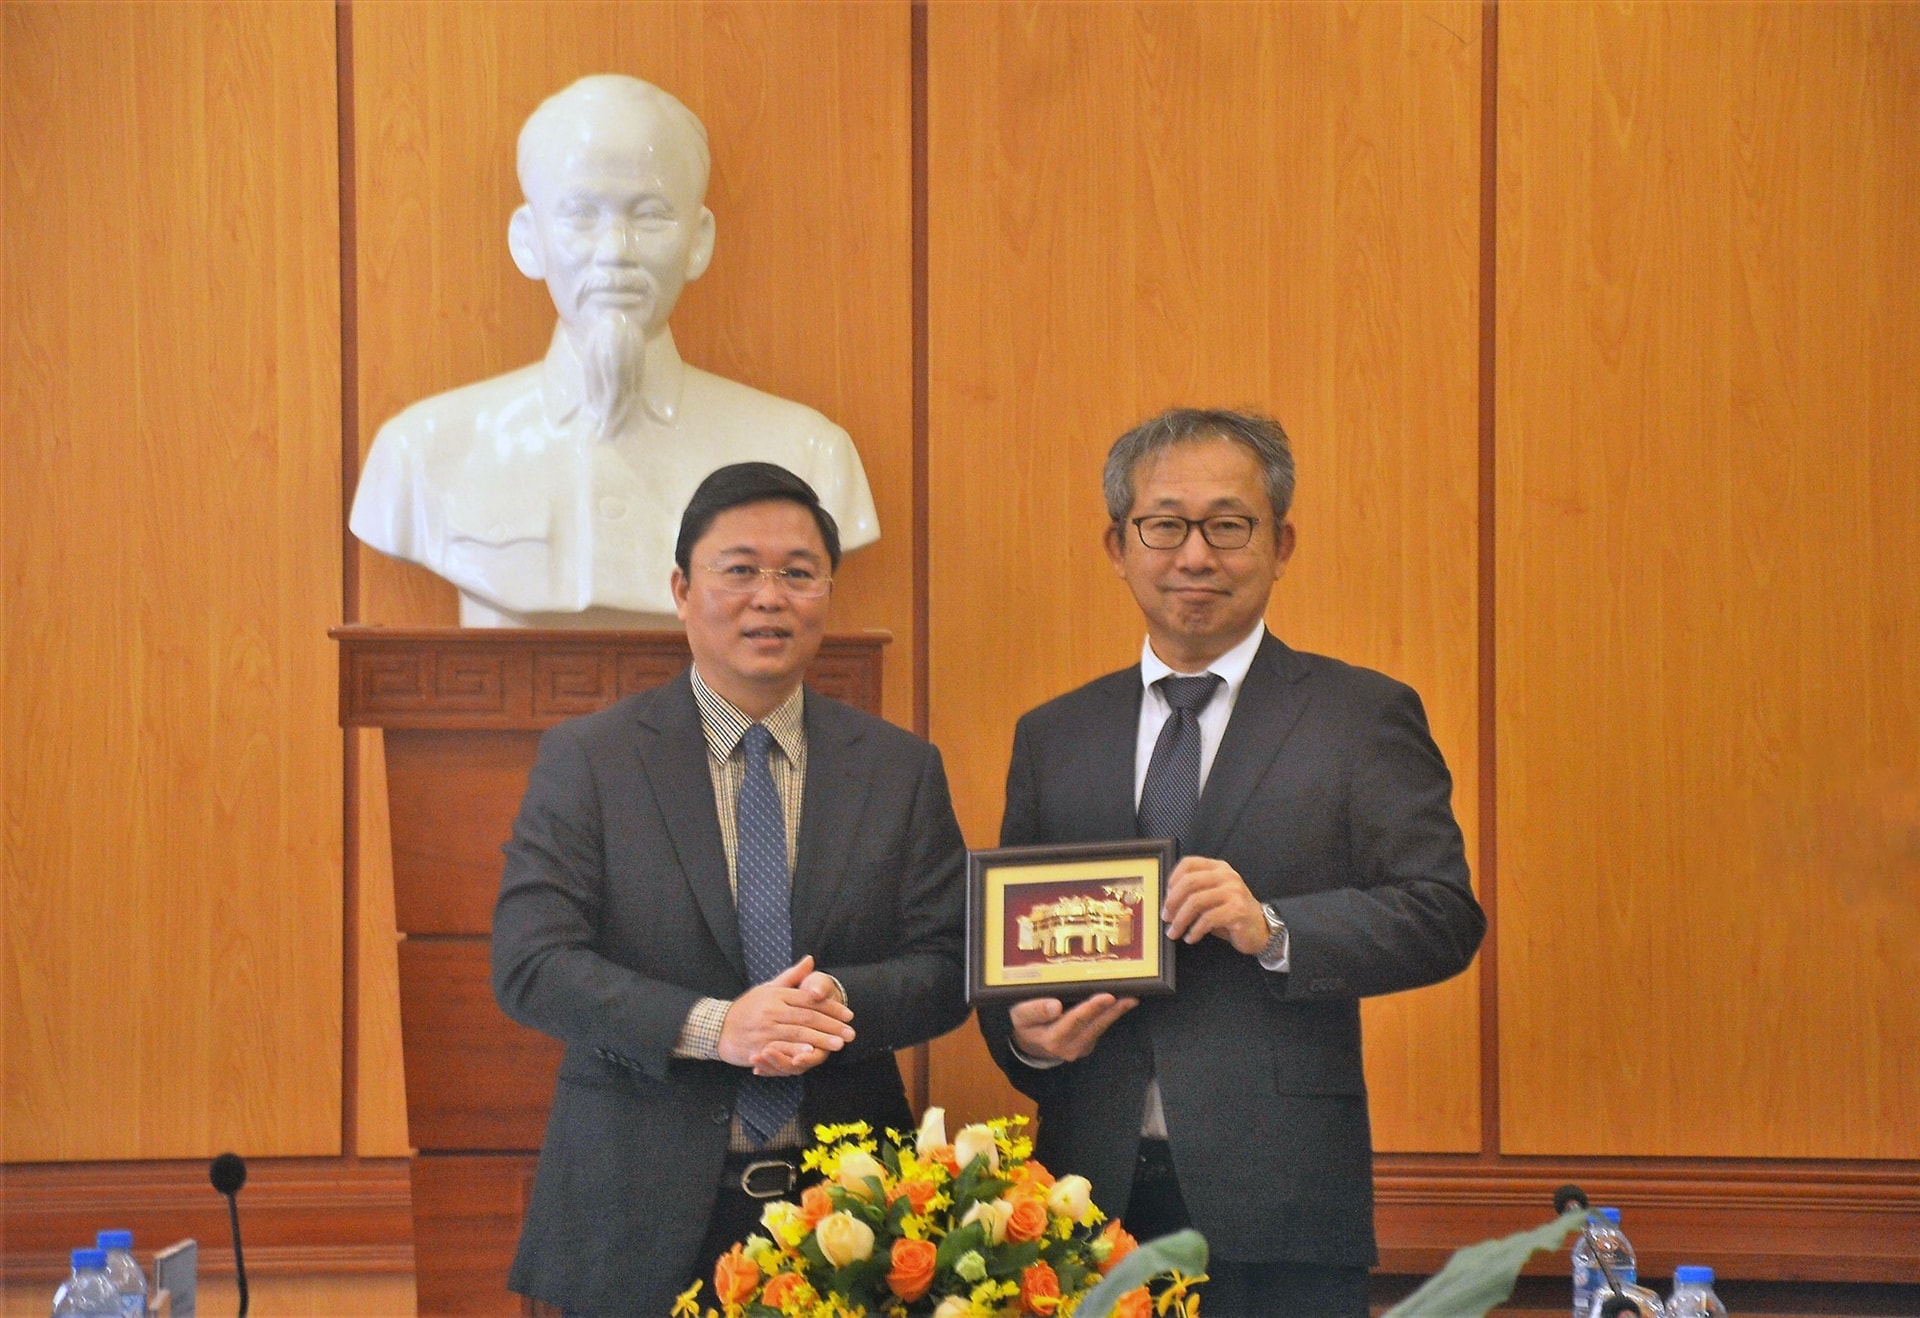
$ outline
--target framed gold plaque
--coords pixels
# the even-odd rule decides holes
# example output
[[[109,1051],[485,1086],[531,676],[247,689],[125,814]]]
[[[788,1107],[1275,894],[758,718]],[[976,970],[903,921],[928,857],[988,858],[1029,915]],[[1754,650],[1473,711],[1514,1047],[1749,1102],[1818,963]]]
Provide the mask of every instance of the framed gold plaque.
[[[973,1002],[1042,997],[1080,999],[1102,991],[1134,997],[1171,993],[1175,989],[1173,948],[1160,919],[1167,878],[1175,862],[1173,842],[1163,840],[1131,840],[1119,842],[1015,847],[968,852],[968,1001]]]

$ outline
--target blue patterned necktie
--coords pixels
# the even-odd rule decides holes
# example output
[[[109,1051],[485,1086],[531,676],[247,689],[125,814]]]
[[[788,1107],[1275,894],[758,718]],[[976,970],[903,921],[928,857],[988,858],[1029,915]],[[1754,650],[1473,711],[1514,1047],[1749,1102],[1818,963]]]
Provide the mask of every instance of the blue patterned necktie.
[[[1144,838],[1175,838],[1183,855],[1188,847],[1200,791],[1201,738],[1198,716],[1225,680],[1216,674],[1209,673],[1191,677],[1166,676],[1154,683],[1172,710],[1156,741],[1142,788],[1137,815],[1138,834]]]
[[[793,964],[789,880],[784,812],[768,766],[773,737],[765,725],[756,723],[744,734],[745,772],[737,797],[736,900],[743,949],[749,978],[756,985],[769,981]],[[764,1077],[748,1075],[739,1092],[735,1109],[755,1147],[763,1147],[798,1113],[804,1084],[799,1077]]]

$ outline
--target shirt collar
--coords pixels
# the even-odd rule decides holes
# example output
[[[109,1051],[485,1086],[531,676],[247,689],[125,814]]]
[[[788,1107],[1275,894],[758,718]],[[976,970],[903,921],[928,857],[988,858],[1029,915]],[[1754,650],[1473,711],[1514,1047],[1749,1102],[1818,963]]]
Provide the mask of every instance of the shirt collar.
[[[692,686],[710,753],[721,761],[730,758],[755,721],[706,685],[695,664],[691,673]],[[790,763],[799,763],[805,744],[803,705],[804,686],[799,686],[762,721]]]
[[[687,369],[679,355],[670,328],[665,328],[647,343],[640,392],[643,409],[653,421],[671,426],[677,421]],[[584,370],[563,322],[557,325],[542,367],[542,397],[546,417],[555,428],[563,427],[577,414],[584,400]]]
[[[1255,624],[1246,637],[1203,669],[1224,679],[1228,703],[1237,698],[1238,689],[1244,681],[1265,634],[1264,619]],[[1143,686],[1151,692],[1155,682],[1169,675],[1189,676],[1197,674],[1181,674],[1164,662],[1154,651],[1149,637],[1143,644],[1140,667]]]

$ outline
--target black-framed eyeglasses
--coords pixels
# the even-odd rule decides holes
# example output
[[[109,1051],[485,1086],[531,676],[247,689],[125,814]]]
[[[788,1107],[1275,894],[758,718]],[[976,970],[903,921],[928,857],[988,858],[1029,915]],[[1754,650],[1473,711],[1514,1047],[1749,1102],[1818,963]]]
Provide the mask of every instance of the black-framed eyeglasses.
[[[1220,515],[1202,519],[1191,519],[1169,514],[1153,514],[1129,519],[1143,546],[1158,550],[1174,550],[1183,546],[1194,530],[1198,530],[1208,545],[1219,550],[1246,548],[1261,519],[1242,515]]]
[[[832,583],[832,578],[807,567],[762,567],[746,563],[722,563],[705,565],[703,570],[712,575],[715,588],[723,593],[745,595],[757,592],[763,580],[770,580],[783,592],[796,598],[816,598],[826,594]]]

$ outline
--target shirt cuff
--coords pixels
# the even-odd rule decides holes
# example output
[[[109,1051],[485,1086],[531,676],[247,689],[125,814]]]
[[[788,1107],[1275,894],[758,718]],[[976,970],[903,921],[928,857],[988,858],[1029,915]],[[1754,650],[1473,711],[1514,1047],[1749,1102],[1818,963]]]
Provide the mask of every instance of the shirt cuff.
[[[727,1000],[703,998],[696,1002],[684,1022],[672,1051],[672,1057],[696,1060],[719,1060],[719,1043],[726,1014],[732,1004]]]
[[[1009,1048],[1015,1058],[1030,1068],[1038,1070],[1052,1069],[1064,1064],[1065,1058],[1036,1058],[1025,1053],[1009,1037]]]

